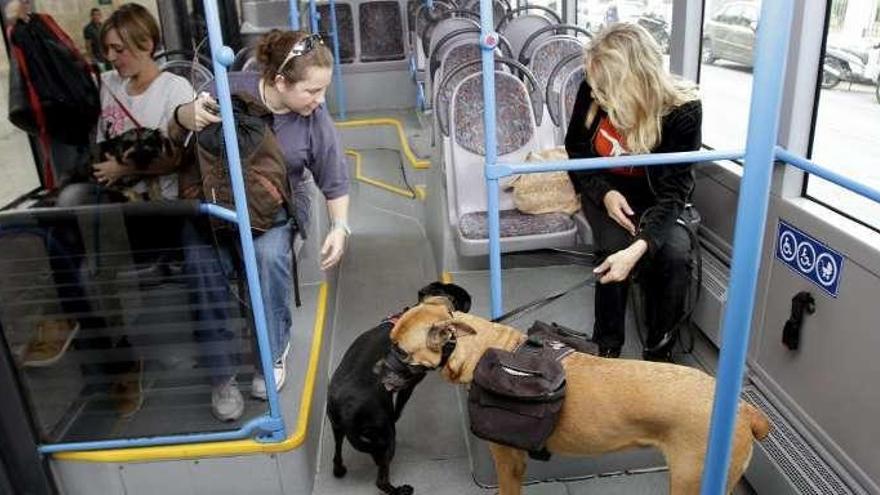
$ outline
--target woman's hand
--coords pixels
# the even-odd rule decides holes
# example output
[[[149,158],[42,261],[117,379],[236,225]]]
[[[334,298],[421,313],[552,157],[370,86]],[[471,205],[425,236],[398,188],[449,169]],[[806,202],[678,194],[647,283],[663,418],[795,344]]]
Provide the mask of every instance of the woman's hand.
[[[130,174],[130,168],[117,162],[113,156],[107,154],[105,155],[106,161],[94,164],[92,167],[94,176],[99,183],[103,185],[111,185],[118,180]]]
[[[321,270],[328,270],[338,264],[342,257],[348,235],[347,231],[341,227],[335,227],[330,230],[325,239],[321,252],[322,259],[321,262]]]
[[[634,212],[623,195],[616,190],[612,190],[605,194],[603,201],[609,216],[611,218],[633,236],[636,234],[636,228],[632,221],[629,217],[634,215]]]
[[[177,108],[176,112],[177,122],[188,131],[200,131],[210,124],[219,123],[221,120],[218,103],[206,92],[202,92],[196,99],[189,103],[181,105]]]
[[[642,239],[638,239],[633,244],[626,248],[616,252],[606,258],[600,266],[596,267],[593,271],[599,278],[600,283],[620,282],[626,279],[629,275],[633,268],[647,250],[647,242]]]

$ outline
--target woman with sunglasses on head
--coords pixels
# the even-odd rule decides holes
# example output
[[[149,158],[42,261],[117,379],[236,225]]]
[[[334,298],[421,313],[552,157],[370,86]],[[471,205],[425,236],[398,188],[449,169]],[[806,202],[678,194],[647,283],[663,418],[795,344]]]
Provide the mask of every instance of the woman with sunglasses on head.
[[[581,196],[582,206],[594,236],[599,265],[594,271],[599,279],[595,292],[595,319],[593,339],[603,357],[619,357],[625,336],[625,312],[630,275],[639,266],[641,282],[647,295],[648,333],[644,359],[669,360],[677,326],[682,323],[690,281],[691,236],[685,226],[678,222],[694,188],[692,165],[678,164],[640,168],[627,167],[607,170],[570,172],[571,178]],[[680,152],[697,150],[701,144],[701,105],[696,87],[688,81],[673,77],[664,70],[660,49],[649,33],[638,25],[618,22],[598,33],[585,50],[584,58],[586,77],[577,94],[565,142],[569,158],[610,157],[631,154]]]
[[[304,232],[308,221],[310,208],[304,182],[305,170],[309,170],[326,200],[332,226],[322,244],[320,265],[323,270],[334,268],[341,259],[350,230],[348,226],[349,184],[347,165],[335,126],[324,103],[326,91],[331,82],[333,59],[331,53],[318,36],[299,31],[275,31],[263,36],[255,51],[263,72],[242,72],[228,74],[231,93],[247,93],[260,101],[272,112],[274,119],[272,127],[283,153],[296,212],[295,219],[282,219],[280,223],[255,239],[255,248],[268,324],[270,344],[275,365],[274,374],[276,385],[279,390],[285,379],[285,359],[289,346],[291,317],[290,306],[292,284],[291,269],[291,224]],[[207,97],[200,97],[190,104],[178,109],[178,123],[188,131],[198,131],[209,124],[219,122],[220,118],[204,110],[213,101]],[[252,384],[252,396],[266,399],[265,379],[257,373]]]

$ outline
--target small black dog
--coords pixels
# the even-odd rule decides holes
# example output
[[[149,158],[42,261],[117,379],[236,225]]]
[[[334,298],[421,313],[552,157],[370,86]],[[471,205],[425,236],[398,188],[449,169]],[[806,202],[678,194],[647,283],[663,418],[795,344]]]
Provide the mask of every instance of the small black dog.
[[[342,460],[342,442],[344,437],[358,451],[370,454],[378,467],[376,485],[383,492],[394,495],[409,495],[414,491],[410,485],[393,486],[389,480],[389,467],[395,451],[396,435],[395,424],[414,389],[424,375],[410,382],[408,386],[398,392],[396,397],[384,387],[375,369],[391,349],[390,332],[399,313],[383,321],[376,327],[363,333],[351,344],[334,373],[329,384],[327,409],[335,441],[334,476],[343,477],[347,471]],[[457,311],[468,312],[471,305],[470,295],[458,285],[435,282],[421,289],[418,294],[419,301],[429,296],[447,296]]]

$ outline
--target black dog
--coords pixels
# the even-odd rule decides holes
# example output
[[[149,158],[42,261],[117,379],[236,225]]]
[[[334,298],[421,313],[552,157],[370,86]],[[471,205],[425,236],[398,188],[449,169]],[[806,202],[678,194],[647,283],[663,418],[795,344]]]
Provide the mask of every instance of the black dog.
[[[398,392],[396,397],[384,387],[375,369],[391,349],[390,332],[398,314],[382,322],[376,327],[363,333],[351,344],[334,373],[329,384],[327,409],[335,441],[334,476],[343,477],[347,472],[342,459],[342,443],[344,436],[356,450],[370,454],[378,467],[376,485],[383,492],[394,495],[409,495],[414,491],[410,485],[393,486],[389,480],[389,467],[395,451],[396,435],[395,424],[414,389],[424,376],[424,374],[409,382],[408,386]],[[435,282],[419,290],[419,301],[429,296],[447,296],[457,311],[468,312],[472,301],[467,292],[458,285]]]

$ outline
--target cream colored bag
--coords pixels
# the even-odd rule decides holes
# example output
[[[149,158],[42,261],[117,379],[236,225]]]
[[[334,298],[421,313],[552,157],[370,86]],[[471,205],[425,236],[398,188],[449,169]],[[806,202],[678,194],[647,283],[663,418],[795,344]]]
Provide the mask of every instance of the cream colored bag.
[[[513,197],[515,206],[519,211],[529,214],[561,213],[572,214],[580,209],[580,202],[566,171],[553,172],[513,175],[504,185],[505,190],[513,189]],[[567,160],[568,156],[564,148],[559,147],[530,153],[526,157],[526,162],[537,161]]]

